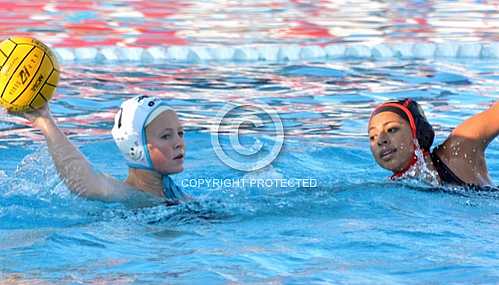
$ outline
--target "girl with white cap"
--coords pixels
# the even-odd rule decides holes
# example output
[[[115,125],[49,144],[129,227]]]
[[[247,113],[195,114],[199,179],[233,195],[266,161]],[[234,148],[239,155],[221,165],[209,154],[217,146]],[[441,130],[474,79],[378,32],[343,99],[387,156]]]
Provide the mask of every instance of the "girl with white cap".
[[[42,109],[22,115],[32,122],[33,126],[41,130],[47,141],[48,148],[58,172],[69,189],[81,196],[104,201],[122,202],[139,206],[156,202],[162,197],[169,204],[175,204],[189,199],[168,175],[183,172],[183,160],[185,153],[185,148],[183,136],[183,128],[177,117],[176,112],[164,102],[157,98],[145,96],[137,96],[123,102],[120,109],[115,116],[114,125],[112,132],[113,137],[120,150],[125,157],[129,167],[127,179],[122,182],[94,170],[90,164],[80,152],[67,138],[57,126],[46,104]]]

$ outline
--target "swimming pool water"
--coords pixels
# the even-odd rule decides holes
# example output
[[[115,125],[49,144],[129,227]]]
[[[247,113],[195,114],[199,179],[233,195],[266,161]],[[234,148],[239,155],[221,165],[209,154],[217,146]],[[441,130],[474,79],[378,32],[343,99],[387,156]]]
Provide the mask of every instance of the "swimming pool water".
[[[437,132],[436,142],[441,142],[456,124],[497,100],[498,61],[425,61],[346,61],[287,64],[210,64],[197,65],[163,64],[107,66],[97,65],[67,65],[51,108],[61,127],[81,149],[97,169],[123,179],[127,168],[110,136],[113,114],[123,100],[139,94],[162,96],[176,109],[186,128],[187,153],[184,172],[173,177],[177,183],[191,179],[235,179],[239,178],[316,179],[318,187],[184,187],[185,191],[195,196],[197,201],[173,207],[159,206],[141,209],[129,209],[119,204],[108,204],[82,199],[70,194],[58,178],[39,132],[30,128],[18,118],[0,114],[0,156],[2,160],[0,179],[0,276],[9,280],[24,280],[29,283],[168,283],[202,284],[239,283],[322,283],[347,284],[499,283],[498,221],[499,205],[498,193],[473,193],[458,189],[436,190],[416,182],[396,183],[388,180],[389,173],[378,167],[370,155],[366,130],[367,121],[372,107],[385,99],[412,97],[420,102]],[[257,172],[247,173],[231,169],[218,159],[211,144],[216,114],[227,102],[252,103],[264,102],[277,111],[284,125],[285,139],[284,148],[272,165]],[[489,170],[494,182],[499,184],[499,144],[496,138],[487,151]],[[241,130],[243,143],[253,142],[254,134],[250,126]],[[257,138],[266,146],[273,141],[265,128]]]

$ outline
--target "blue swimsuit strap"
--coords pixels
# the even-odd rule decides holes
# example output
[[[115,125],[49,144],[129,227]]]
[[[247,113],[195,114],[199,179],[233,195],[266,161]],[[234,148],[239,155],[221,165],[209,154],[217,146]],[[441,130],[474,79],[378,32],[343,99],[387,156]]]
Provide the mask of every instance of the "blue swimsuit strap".
[[[163,191],[165,198],[173,200],[180,200],[184,198],[185,198],[185,194],[183,193],[181,188],[175,184],[173,180],[168,175],[164,175],[163,178]]]

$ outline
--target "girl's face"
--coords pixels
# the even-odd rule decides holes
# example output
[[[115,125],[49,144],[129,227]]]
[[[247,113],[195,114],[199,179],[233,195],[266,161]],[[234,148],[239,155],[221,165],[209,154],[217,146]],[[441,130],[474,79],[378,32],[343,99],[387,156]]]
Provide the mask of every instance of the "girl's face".
[[[397,172],[402,170],[409,165],[411,159],[414,154],[415,148],[412,137],[410,124],[397,114],[389,111],[385,111],[377,114],[371,118],[368,128],[370,143],[370,147],[373,155],[377,163],[382,167],[393,172]]]
[[[147,146],[154,169],[164,175],[178,173],[183,171],[183,166],[185,150],[183,135],[184,135],[183,128],[177,117],[176,113],[172,110],[168,110],[163,112],[150,123],[146,128]]]

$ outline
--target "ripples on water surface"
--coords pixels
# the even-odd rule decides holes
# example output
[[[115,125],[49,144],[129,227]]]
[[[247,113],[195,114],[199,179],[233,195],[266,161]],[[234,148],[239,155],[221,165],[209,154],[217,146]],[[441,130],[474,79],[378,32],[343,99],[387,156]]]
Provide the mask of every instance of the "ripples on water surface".
[[[9,278],[34,282],[39,279],[49,282],[114,282],[189,283],[250,282],[423,283],[432,281],[472,283],[499,283],[498,245],[499,200],[494,193],[475,194],[454,190],[450,193],[432,192],[424,186],[387,182],[388,173],[376,166],[369,152],[366,125],[372,107],[385,99],[411,97],[420,101],[437,132],[437,142],[441,142],[455,125],[497,100],[498,62],[433,62],[429,61],[365,62],[346,61],[333,63],[224,65],[66,66],[57,97],[50,106],[63,129],[99,169],[123,179],[126,174],[126,166],[110,136],[113,114],[124,99],[138,94],[162,96],[176,109],[186,128],[186,171],[174,177],[177,182],[192,178],[314,178],[318,180],[318,188],[185,188],[188,193],[200,198],[197,202],[170,208],[161,206],[138,210],[129,210],[119,205],[84,200],[70,194],[57,177],[39,132],[32,130],[18,118],[0,115],[0,154],[3,164],[0,176],[0,269]],[[256,173],[246,174],[228,168],[218,160],[211,146],[210,136],[216,124],[215,115],[227,103],[267,103],[278,112],[283,122],[286,136],[284,150],[272,166]],[[499,145],[496,139],[487,151],[490,171],[495,183],[499,183]],[[250,130],[245,130],[242,137],[251,137]]]
[[[365,0],[345,1],[328,0],[318,1],[288,0],[266,1],[227,1],[223,0],[205,1],[162,1],[158,0],[142,1],[74,1],[68,0],[48,1],[33,0],[29,1],[1,1],[6,10],[0,22],[2,38],[13,34],[36,36],[55,46],[92,46],[109,45],[132,46],[177,45],[196,44],[205,45],[278,44],[290,44],[366,43],[418,41],[459,41],[470,42],[498,40],[499,12],[497,1],[369,1]]]

